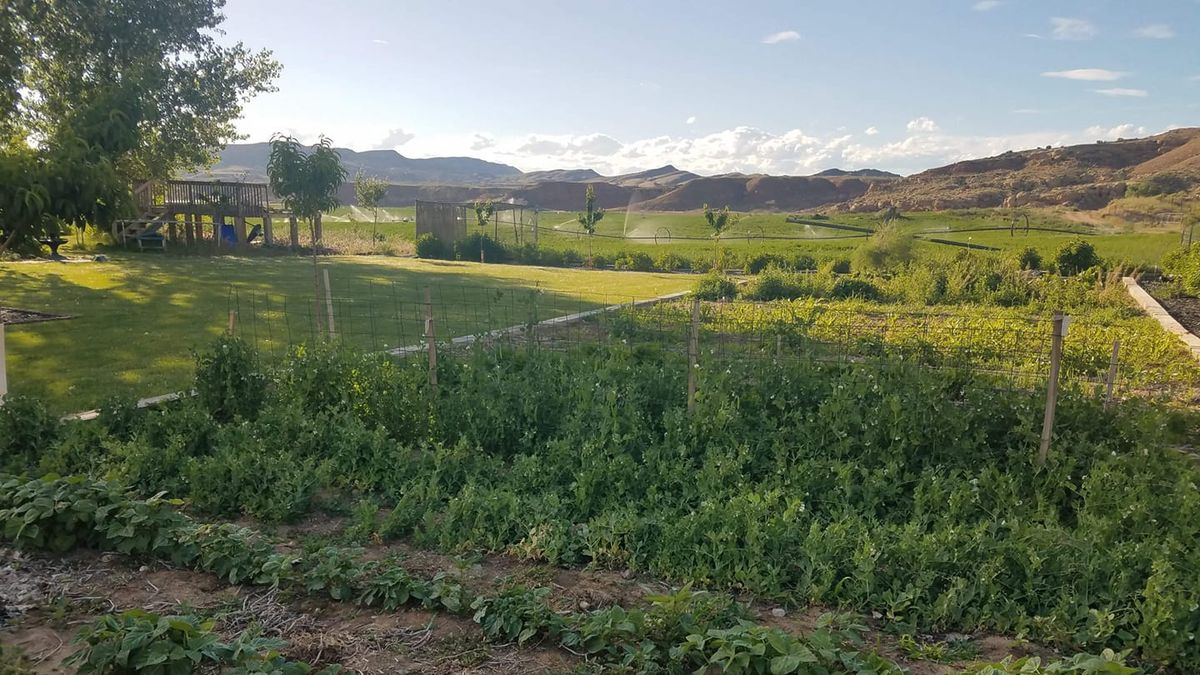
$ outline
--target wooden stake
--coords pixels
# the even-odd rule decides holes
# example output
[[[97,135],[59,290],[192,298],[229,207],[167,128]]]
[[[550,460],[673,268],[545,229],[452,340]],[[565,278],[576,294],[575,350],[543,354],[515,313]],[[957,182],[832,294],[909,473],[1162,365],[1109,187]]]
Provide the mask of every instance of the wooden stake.
[[[6,356],[5,325],[0,322],[0,404],[2,406],[8,391],[7,377]]]
[[[236,319],[237,315],[236,311],[231,309],[229,311],[227,331],[228,335],[234,335],[236,327]]]
[[[1119,339],[1114,340],[1106,381],[1104,408],[1107,409],[1112,405],[1115,381],[1118,370],[1118,362],[1120,343]]]
[[[698,358],[698,346],[700,315],[700,300],[698,297],[693,299],[692,311],[688,349],[687,407],[688,412],[692,412],[695,407],[695,398],[697,386],[696,377]]]
[[[1067,319],[1061,312],[1055,312],[1053,319],[1053,328],[1051,350],[1051,359],[1046,404],[1037,463],[1038,468],[1044,466],[1047,458],[1052,436],[1057,401],[1063,339],[1065,335]]]
[[[434,323],[434,313],[430,287],[426,286],[424,291],[425,301],[425,328],[424,335],[427,345],[429,364],[429,371],[428,378],[430,386],[436,391],[438,385],[437,368],[437,354]]]
[[[290,245],[293,250],[299,248],[299,232],[297,218],[293,213],[289,217],[289,231]]]
[[[324,284],[325,288],[328,335],[330,339],[336,339],[336,332],[334,318],[334,308],[330,280],[328,267],[322,268]]]

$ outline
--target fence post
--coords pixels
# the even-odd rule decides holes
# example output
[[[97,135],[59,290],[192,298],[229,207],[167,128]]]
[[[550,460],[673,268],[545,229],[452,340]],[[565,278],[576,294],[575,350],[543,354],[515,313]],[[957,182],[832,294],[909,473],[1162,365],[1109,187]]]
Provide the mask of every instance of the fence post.
[[[688,349],[687,407],[689,413],[694,410],[697,384],[696,380],[697,374],[698,346],[700,311],[700,300],[697,296],[693,298]]]
[[[3,405],[6,396],[8,391],[6,362],[6,348],[5,325],[0,322],[0,405]]]
[[[327,267],[322,267],[325,294],[327,319],[327,334],[330,339],[337,339],[334,318],[334,309],[330,282],[329,271]]]
[[[437,367],[437,354],[434,323],[434,313],[430,287],[426,286],[424,290],[425,310],[425,326],[424,335],[427,345],[429,364],[429,371],[428,378],[430,386],[436,391],[438,386]]]
[[[1104,407],[1106,410],[1110,407],[1113,399],[1114,387],[1118,369],[1118,363],[1120,343],[1119,339],[1115,339],[1113,345],[1109,367],[1106,380]]]
[[[1037,463],[1038,468],[1044,466],[1048,455],[1053,429],[1057,401],[1063,339],[1066,331],[1067,318],[1059,311],[1054,314],[1053,321],[1053,326],[1050,369],[1043,425]]]
[[[231,336],[235,334],[236,322],[237,314],[236,310],[230,309],[228,313],[228,318],[227,333]]]

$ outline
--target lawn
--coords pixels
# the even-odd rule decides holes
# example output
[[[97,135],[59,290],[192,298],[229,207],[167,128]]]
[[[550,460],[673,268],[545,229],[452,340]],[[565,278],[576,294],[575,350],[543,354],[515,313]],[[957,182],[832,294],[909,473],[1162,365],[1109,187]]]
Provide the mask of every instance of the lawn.
[[[83,262],[66,264],[46,262],[0,263],[3,305],[73,316],[73,320],[10,326],[7,332],[10,393],[42,396],[60,411],[89,409],[111,396],[136,397],[156,395],[187,386],[192,365],[191,350],[226,330],[230,308],[240,309],[239,330],[263,341],[273,324],[275,345],[289,336],[296,341],[311,333],[312,262],[300,257],[184,257],[115,253],[104,263]],[[338,328],[362,347],[395,346],[420,339],[422,309],[418,303],[426,286],[434,288],[439,338],[467,334],[526,321],[534,290],[539,319],[635,298],[646,298],[689,288],[694,280],[686,275],[591,271],[420,260],[374,256],[322,258],[321,266],[330,270]],[[377,297],[402,320],[377,326],[351,298]],[[284,302],[290,303],[286,323],[280,324]],[[264,312],[262,302],[274,303]]]

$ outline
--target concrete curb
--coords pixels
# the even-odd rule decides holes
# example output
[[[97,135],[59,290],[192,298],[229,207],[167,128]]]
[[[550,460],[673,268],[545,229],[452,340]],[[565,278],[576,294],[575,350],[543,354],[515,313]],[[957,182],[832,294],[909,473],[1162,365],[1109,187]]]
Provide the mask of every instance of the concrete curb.
[[[1138,284],[1137,280],[1131,277],[1124,277],[1122,281],[1128,293],[1146,314],[1158,321],[1165,330],[1179,338],[1188,348],[1193,357],[1200,361],[1200,338],[1191,333],[1164,309],[1153,297]]]

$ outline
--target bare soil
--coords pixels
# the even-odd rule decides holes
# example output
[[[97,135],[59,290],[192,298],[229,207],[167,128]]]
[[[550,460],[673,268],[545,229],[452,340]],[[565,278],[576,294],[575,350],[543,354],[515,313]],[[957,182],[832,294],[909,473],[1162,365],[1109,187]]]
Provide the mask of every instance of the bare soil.
[[[68,316],[51,314],[29,310],[7,307],[0,307],[0,324],[11,324],[30,323],[46,321],[66,319],[71,318]]]

